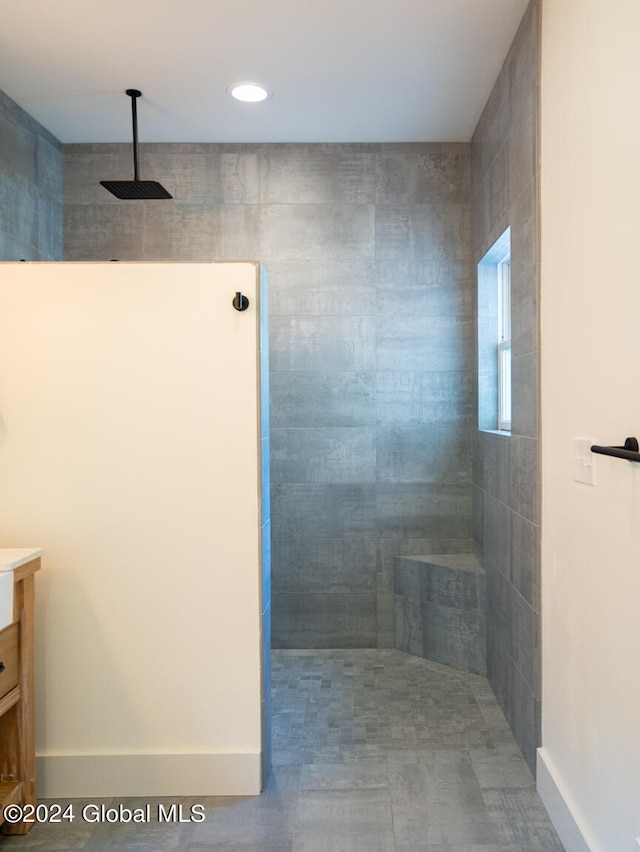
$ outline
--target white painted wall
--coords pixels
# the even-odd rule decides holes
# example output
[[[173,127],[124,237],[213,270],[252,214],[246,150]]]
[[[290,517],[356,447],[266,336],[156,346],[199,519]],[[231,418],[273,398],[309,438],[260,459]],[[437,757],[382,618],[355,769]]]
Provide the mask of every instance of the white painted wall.
[[[542,539],[542,748],[539,755],[539,786],[569,850],[588,849],[599,852],[633,852],[640,825],[640,465],[594,455],[597,479],[595,487],[573,482],[572,439],[585,436],[600,444],[621,444],[628,435],[640,436],[640,324],[638,310],[640,299],[640,169],[640,4],[635,0],[547,0],[543,3],[541,137],[542,375],[542,472],[543,494]]]
[[[37,579],[36,646],[37,745],[40,796],[256,794],[260,789],[261,714],[260,591],[260,466],[257,266],[253,264],[0,264],[0,543],[5,546],[43,546],[43,567]],[[250,297],[251,308],[240,314],[230,304],[238,289]]]

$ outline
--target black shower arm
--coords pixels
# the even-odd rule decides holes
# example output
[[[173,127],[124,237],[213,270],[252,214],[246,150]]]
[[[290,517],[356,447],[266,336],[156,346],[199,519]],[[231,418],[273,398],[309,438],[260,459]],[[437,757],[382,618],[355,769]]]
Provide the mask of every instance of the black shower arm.
[[[127,89],[126,94],[131,97],[132,105],[132,118],[133,140],[134,179],[135,181],[139,181],[138,150],[138,138],[137,115],[137,100],[142,94],[140,90],[134,89]]]

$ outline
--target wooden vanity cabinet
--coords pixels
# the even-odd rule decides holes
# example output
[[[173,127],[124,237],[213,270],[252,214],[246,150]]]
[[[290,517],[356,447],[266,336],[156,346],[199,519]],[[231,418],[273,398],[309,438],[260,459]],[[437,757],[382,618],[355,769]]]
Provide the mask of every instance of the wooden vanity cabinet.
[[[13,622],[0,632],[0,813],[2,834],[24,834],[32,827],[30,822],[10,823],[4,820],[4,808],[11,804],[36,806],[35,738],[34,715],[34,599],[35,573],[41,568],[39,556],[13,569],[14,579]]]

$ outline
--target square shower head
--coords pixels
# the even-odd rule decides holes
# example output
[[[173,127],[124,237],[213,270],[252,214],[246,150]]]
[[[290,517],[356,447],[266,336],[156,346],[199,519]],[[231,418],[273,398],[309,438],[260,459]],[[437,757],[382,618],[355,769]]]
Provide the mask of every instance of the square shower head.
[[[101,185],[103,186],[119,199],[124,200],[140,200],[171,199],[172,195],[157,181],[135,180],[116,180],[114,181],[100,181]]]

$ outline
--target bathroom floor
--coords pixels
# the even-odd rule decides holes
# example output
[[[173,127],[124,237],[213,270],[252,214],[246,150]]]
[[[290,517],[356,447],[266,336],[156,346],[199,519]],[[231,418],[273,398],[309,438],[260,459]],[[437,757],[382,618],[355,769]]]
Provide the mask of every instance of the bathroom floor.
[[[186,819],[193,805],[204,805],[202,822],[90,824],[77,817],[73,823],[36,825],[26,837],[0,838],[0,849],[34,848],[59,852],[82,849],[133,852],[359,852],[561,852],[563,848],[535,790],[534,782],[486,680],[393,650],[273,651],[273,771],[267,788],[260,797],[171,800],[182,804]],[[108,806],[135,808],[147,803],[137,800],[104,800]],[[164,800],[151,800],[153,814]],[[84,803],[74,799],[76,815]]]

